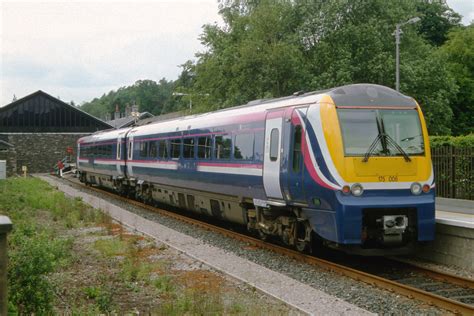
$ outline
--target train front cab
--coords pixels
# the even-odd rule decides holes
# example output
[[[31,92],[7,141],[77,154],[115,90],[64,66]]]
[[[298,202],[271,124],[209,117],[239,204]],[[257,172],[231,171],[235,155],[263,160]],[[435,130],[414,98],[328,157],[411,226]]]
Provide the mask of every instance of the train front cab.
[[[434,186],[429,143],[425,122],[419,106],[413,101],[413,106],[363,105],[338,105],[330,96],[326,96],[308,110],[307,139],[313,143],[312,149],[320,177],[327,182],[326,188],[311,185],[305,180],[307,200],[309,207],[305,212],[314,231],[332,246],[350,252],[365,255],[401,254],[412,252],[416,243],[433,240],[435,223],[434,210]]]

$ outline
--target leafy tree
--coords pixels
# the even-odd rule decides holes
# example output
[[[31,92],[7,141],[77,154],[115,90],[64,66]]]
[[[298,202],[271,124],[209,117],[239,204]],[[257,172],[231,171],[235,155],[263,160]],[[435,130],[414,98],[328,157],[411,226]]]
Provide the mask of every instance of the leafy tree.
[[[253,99],[275,97],[290,94],[300,89],[304,85],[307,74],[304,65],[303,53],[295,30],[299,21],[295,18],[291,3],[284,1],[260,1],[258,5],[247,6],[246,2],[232,1],[221,9],[221,13],[226,24],[222,27],[215,25],[206,25],[201,36],[202,43],[207,47],[207,51],[197,55],[199,59],[195,66],[196,75],[194,89],[211,94],[210,102],[224,106],[241,104]]]
[[[441,46],[447,39],[448,34],[452,29],[460,26],[461,19],[461,15],[455,12],[443,1],[416,1],[417,16],[421,18],[419,30],[425,39],[431,44],[435,46]]]
[[[155,115],[163,114],[174,109],[170,104],[174,102],[171,97],[175,83],[164,78],[157,83],[151,80],[137,80],[132,86],[119,88],[117,91],[111,91],[107,94],[103,94],[101,98],[96,98],[89,102],[82,105],[81,109],[89,113],[98,117],[105,117],[107,113],[115,112],[116,105],[120,112],[125,112],[126,105],[138,104],[140,113],[147,111]]]
[[[452,129],[455,135],[474,133],[474,42],[474,23],[467,27],[454,30],[449,34],[447,42],[441,48],[441,57],[447,62],[447,66],[459,87],[459,92],[453,98],[451,105],[453,111],[454,117]]]

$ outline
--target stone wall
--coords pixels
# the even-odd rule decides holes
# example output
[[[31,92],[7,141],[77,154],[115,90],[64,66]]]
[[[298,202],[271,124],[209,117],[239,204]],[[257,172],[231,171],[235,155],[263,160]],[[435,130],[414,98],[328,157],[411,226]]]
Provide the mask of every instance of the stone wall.
[[[51,172],[57,161],[63,158],[67,155],[66,151],[67,147],[72,147],[74,150],[73,160],[75,160],[76,146],[76,141],[80,138],[89,134],[71,133],[0,133],[1,139],[6,141],[14,146],[14,151],[5,152],[7,157],[3,158],[0,152],[0,159],[7,160],[7,174],[21,173],[22,166],[27,166],[29,173],[40,173]]]

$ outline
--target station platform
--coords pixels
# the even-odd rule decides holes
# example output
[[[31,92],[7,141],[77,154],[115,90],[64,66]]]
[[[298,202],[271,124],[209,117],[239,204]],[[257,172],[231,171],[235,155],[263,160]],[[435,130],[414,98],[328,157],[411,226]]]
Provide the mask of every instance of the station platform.
[[[474,229],[474,201],[466,200],[455,199],[441,198],[436,198],[436,222],[442,224],[473,229]]]
[[[462,269],[474,272],[474,201],[442,198],[436,198],[436,233],[435,240],[422,246],[416,256],[420,258],[447,265],[458,267]]]

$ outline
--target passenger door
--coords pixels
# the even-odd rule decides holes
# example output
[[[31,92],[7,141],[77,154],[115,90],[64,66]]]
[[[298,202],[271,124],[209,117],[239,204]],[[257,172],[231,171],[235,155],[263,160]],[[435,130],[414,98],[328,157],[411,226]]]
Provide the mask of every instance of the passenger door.
[[[266,116],[265,133],[264,152],[263,182],[266,195],[268,198],[279,199],[283,199],[282,190],[280,182],[281,143],[282,139],[281,133],[282,129],[283,116],[284,110],[277,110],[275,111],[269,111]]]
[[[125,138],[127,143],[126,149],[127,149],[126,157],[126,161],[127,169],[126,167],[127,173],[127,174],[129,177],[133,177],[133,169],[132,165],[133,155],[133,134],[131,135],[128,136],[130,137]]]
[[[297,108],[292,112],[291,119],[291,128],[289,152],[288,177],[288,184],[290,199],[295,202],[305,202],[305,197],[303,176],[304,172],[304,155],[303,146],[305,134],[304,126],[302,121],[306,116],[307,108]]]

